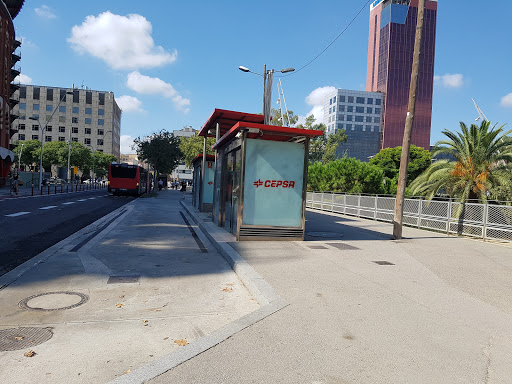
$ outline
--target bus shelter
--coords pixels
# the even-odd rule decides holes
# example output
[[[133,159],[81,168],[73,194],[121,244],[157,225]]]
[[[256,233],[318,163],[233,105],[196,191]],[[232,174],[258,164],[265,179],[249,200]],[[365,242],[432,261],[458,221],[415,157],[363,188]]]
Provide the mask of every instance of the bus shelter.
[[[214,175],[215,167],[214,169],[215,160],[215,156],[211,155],[206,155],[206,162],[204,172],[205,178],[202,177],[203,171],[202,167],[203,159],[203,154],[198,154],[192,162],[193,166],[193,177],[192,198],[192,202],[195,207],[201,211],[211,212],[213,207]]]
[[[305,207],[309,142],[312,137],[321,136],[323,131],[274,126],[245,121],[238,121],[218,139],[213,147],[216,151],[213,211],[214,222],[235,235],[237,240],[303,240],[305,227]]]

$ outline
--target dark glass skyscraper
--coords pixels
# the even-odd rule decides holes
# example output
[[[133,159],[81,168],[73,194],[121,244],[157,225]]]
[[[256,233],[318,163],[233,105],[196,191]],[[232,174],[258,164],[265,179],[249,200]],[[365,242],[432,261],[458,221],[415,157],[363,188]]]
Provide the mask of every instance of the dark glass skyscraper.
[[[385,93],[383,117],[381,148],[401,146],[407,112],[414,47],[416,26],[418,11],[418,0],[375,0],[370,7],[370,19],[366,91],[375,92],[379,91]],[[416,111],[411,140],[411,144],[428,149],[430,145],[430,138],[432,103],[436,30],[437,0],[425,0],[424,24],[416,102]]]

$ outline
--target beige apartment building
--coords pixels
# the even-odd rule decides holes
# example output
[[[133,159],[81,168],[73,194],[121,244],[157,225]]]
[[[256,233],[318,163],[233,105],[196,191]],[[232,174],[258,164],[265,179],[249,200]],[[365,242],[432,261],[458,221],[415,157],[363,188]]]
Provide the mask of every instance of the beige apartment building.
[[[21,85],[14,96],[19,101],[13,112],[20,117],[13,124],[13,128],[17,131],[11,138],[12,144],[29,140],[58,141],[72,141],[79,142],[87,146],[92,150],[115,155],[119,160],[120,156],[120,138],[121,110],[115,100],[113,92],[100,91],[31,85]],[[43,134],[43,128],[47,123],[47,129]]]

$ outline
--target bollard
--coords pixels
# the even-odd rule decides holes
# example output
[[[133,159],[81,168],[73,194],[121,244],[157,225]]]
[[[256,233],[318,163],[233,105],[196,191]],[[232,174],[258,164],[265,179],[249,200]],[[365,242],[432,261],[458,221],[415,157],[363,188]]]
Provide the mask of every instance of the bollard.
[[[48,196],[50,193],[50,185],[48,184],[47,188],[48,186]]]
[[[31,190],[32,188],[31,196],[34,196],[34,186],[32,183],[32,187]]]
[[[43,195],[43,187],[41,184],[40,191],[40,195]]]

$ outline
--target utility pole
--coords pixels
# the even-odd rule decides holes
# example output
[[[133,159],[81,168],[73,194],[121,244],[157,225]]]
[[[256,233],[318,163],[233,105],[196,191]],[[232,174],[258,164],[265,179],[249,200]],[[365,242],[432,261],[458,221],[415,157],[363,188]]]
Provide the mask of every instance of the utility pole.
[[[393,239],[402,239],[403,214],[405,189],[407,180],[407,173],[409,158],[411,136],[415,113],[417,86],[423,28],[425,0],[419,0],[413,60],[409,97],[407,114],[402,147],[399,175],[398,182],[394,217],[393,224]]]

